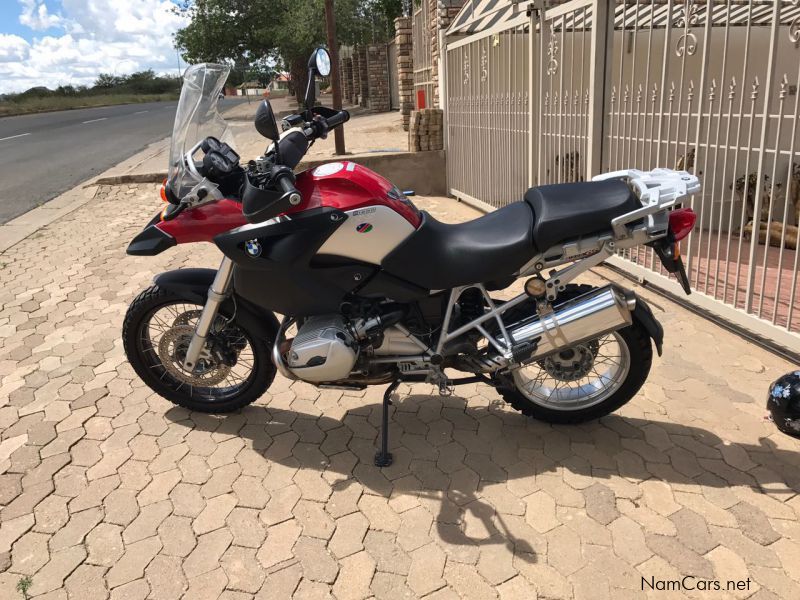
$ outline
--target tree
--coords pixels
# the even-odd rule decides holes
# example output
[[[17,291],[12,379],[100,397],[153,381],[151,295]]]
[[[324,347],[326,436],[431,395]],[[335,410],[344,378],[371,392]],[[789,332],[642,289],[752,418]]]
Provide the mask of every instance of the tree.
[[[98,77],[95,82],[94,87],[99,88],[112,88],[117,86],[122,83],[122,78],[114,75],[105,73],[101,73]]]
[[[191,18],[188,26],[176,33],[175,42],[187,62],[230,62],[238,65],[265,62],[290,73],[296,98],[300,103],[305,92],[307,62],[313,48],[326,42],[323,0],[194,0],[184,0],[176,9]],[[401,0],[336,0],[335,7],[338,42],[345,45],[387,41],[393,34],[393,19],[402,13]]]

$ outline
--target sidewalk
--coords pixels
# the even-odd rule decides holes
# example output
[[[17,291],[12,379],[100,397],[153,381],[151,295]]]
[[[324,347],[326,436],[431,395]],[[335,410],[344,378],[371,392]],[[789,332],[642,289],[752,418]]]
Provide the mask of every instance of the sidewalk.
[[[583,426],[555,427],[530,420],[509,409],[491,388],[476,384],[457,388],[455,396],[441,399],[428,385],[402,386],[391,433],[395,465],[381,471],[372,466],[383,388],[359,392],[324,391],[278,377],[267,395],[238,414],[218,417],[189,413],[148,392],[126,363],[118,336],[127,303],[163,269],[217,265],[220,253],[211,245],[180,246],[154,258],[125,256],[125,246],[160,206],[155,185],[99,186],[92,199],[6,250],[0,257],[0,573],[0,598],[22,598],[14,588],[24,575],[32,578],[31,597],[44,599],[251,598],[515,598],[800,598],[800,459],[800,444],[763,421],[767,385],[793,366],[660,297],[639,289],[665,327],[665,347],[640,395],[613,416]],[[750,580],[748,590],[735,593],[643,592],[641,579],[676,580],[686,575],[701,579]],[[447,222],[475,218],[474,210],[447,198],[419,198],[414,201]],[[593,284],[618,277],[602,267],[583,280]]]

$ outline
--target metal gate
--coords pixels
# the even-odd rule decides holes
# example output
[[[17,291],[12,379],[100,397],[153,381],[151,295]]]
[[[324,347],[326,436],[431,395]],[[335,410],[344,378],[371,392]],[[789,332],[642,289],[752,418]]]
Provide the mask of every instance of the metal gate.
[[[412,44],[413,62],[414,100],[415,108],[432,107],[434,95],[433,91],[434,87],[432,63],[431,32],[430,23],[431,19],[430,0],[421,0],[414,10],[412,20]]]
[[[538,22],[536,39],[537,103],[533,110],[537,122],[535,130],[537,154],[536,177],[532,179],[532,184],[542,184],[584,180],[599,172],[603,118],[602,111],[605,82],[605,53],[596,51],[602,47],[608,31],[609,3],[604,0],[574,0],[564,4],[535,12]]]
[[[447,116],[448,180],[459,187],[451,190],[455,195],[480,200],[497,207],[519,199],[527,185],[529,166],[529,49],[528,34],[521,25],[477,38],[468,38],[447,47]]]
[[[611,87],[607,97],[603,171],[634,166],[647,169],[662,166],[689,170],[700,176],[704,190],[688,202],[698,214],[698,223],[683,251],[692,287],[697,291],[689,300],[796,350],[800,349],[800,311],[796,310],[798,263],[797,238],[800,203],[800,141],[798,137],[798,83],[800,79],[800,8],[798,0],[757,0],[745,3],[730,0],[670,2],[627,2],[616,10],[616,31],[609,45]],[[615,264],[677,293],[677,283],[668,279],[651,250],[637,249]]]
[[[529,15],[513,13],[515,2],[491,3],[493,13],[464,16],[471,8],[464,8],[449,31],[445,62],[448,181],[452,194],[497,207],[519,198],[530,185],[578,180],[609,170],[665,166],[688,170],[700,176],[704,191],[688,201],[700,217],[683,256],[696,292],[688,301],[800,352],[800,311],[797,307],[800,211],[800,0],[650,0],[545,2],[536,0]],[[650,250],[638,249],[611,260],[612,264],[678,294],[678,284],[667,277]],[[499,5],[513,12],[498,20]],[[505,41],[517,35],[518,44]],[[476,28],[463,25],[471,19]]]

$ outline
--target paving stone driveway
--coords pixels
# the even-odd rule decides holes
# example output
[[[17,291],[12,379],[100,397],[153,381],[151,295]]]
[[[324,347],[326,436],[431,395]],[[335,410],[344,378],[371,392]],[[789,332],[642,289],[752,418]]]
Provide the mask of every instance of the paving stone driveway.
[[[22,598],[15,585],[25,576],[31,576],[30,597],[50,599],[239,598],[457,598],[619,598],[644,596],[641,578],[747,580],[751,584],[736,597],[800,598],[800,445],[763,421],[767,383],[792,366],[666,301],[645,292],[667,332],[666,347],[642,393],[616,415],[585,426],[555,427],[529,420],[506,408],[491,389],[480,384],[458,388],[455,397],[441,398],[425,385],[401,388],[392,431],[395,465],[381,471],[372,466],[383,388],[361,393],[326,391],[278,378],[269,394],[239,414],[215,418],[178,409],[146,389],[126,363],[119,338],[122,315],[129,301],[156,273],[169,267],[215,265],[219,256],[211,246],[184,247],[150,259],[125,257],[124,246],[158,206],[152,186],[101,188],[94,201],[1,254],[0,327],[0,599]],[[473,213],[451,200],[419,201],[446,219],[468,218]],[[687,597],[729,597],[726,592],[687,592]],[[681,597],[679,592],[649,592],[653,598]],[[602,269],[589,279],[614,275]]]

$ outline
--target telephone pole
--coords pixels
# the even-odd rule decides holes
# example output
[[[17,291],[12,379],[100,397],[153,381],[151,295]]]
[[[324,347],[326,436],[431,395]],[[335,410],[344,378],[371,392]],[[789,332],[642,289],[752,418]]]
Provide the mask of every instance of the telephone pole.
[[[324,4],[326,25],[327,42],[331,59],[331,82],[333,101],[333,108],[336,110],[342,110],[342,95],[341,90],[338,51],[338,46],[336,36],[336,29],[334,7],[334,0],[325,0]],[[345,154],[345,143],[343,125],[334,130],[335,148],[336,155],[341,155]]]

